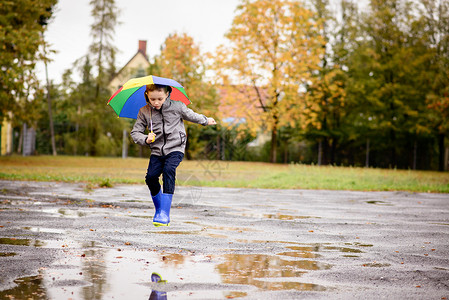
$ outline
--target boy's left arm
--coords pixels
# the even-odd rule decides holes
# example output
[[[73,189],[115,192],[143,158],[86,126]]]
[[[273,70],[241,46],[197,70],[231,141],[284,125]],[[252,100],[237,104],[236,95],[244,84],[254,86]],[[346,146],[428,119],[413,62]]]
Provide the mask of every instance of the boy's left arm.
[[[183,104],[181,114],[182,112],[182,118],[185,120],[195,123],[200,124],[204,126],[209,125],[215,125],[216,123],[214,119],[213,118],[209,118],[204,115],[196,113],[191,109],[187,108],[187,106]]]

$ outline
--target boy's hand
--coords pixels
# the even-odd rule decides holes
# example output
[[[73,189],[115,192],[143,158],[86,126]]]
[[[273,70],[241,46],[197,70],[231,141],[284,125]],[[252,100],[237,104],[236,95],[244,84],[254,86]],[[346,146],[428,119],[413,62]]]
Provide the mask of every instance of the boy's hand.
[[[154,133],[150,132],[148,135],[147,140],[146,138],[146,143],[149,144],[153,142],[154,142],[156,135]]]
[[[208,122],[208,125],[216,125],[217,124],[216,121],[212,118],[207,118]]]

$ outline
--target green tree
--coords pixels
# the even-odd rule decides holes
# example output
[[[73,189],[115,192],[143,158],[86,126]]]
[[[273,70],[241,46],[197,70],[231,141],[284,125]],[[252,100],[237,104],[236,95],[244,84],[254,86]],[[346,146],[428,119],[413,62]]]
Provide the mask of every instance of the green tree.
[[[0,78],[0,120],[9,117],[9,112],[13,112],[15,125],[21,125],[22,121],[33,127],[38,119],[37,113],[32,109],[35,101],[39,101],[43,96],[42,90],[38,81],[35,75],[34,68],[40,57],[38,54],[45,42],[42,37],[52,13],[56,0],[41,0],[37,1],[25,0],[20,0],[16,1],[2,1],[0,5],[0,61],[2,74]]]
[[[94,21],[91,27],[91,33],[93,41],[89,49],[93,59],[93,64],[96,68],[97,73],[96,80],[95,98],[98,99],[100,93],[100,89],[106,87],[109,82],[115,74],[115,60],[117,49],[113,43],[113,39],[115,31],[115,27],[119,24],[118,20],[119,12],[114,0],[91,0],[90,2],[91,8],[91,16],[93,17]]]
[[[91,27],[92,43],[88,53],[75,62],[73,69],[81,74],[82,81],[78,83],[73,81],[71,70],[66,71],[63,77],[63,83],[66,89],[62,94],[65,109],[65,117],[71,126],[65,127],[68,131],[63,133],[64,147],[64,152],[77,155],[79,154],[97,156],[117,156],[121,152],[122,130],[128,126],[125,120],[117,119],[116,116],[106,104],[111,95],[107,85],[115,68],[115,49],[112,44],[114,28],[117,23],[117,10],[114,0],[92,0],[90,4],[92,8],[93,23]]]
[[[348,88],[352,97],[360,94],[359,105],[353,111],[353,119],[360,128],[359,133],[370,132],[377,137],[373,148],[382,153],[381,166],[400,167],[410,167],[413,159],[410,154],[414,144],[410,145],[410,140],[417,140],[417,136],[423,131],[422,118],[425,100],[425,91],[417,89],[422,59],[422,47],[416,42],[419,38],[414,30],[414,25],[418,21],[412,1],[371,0],[369,13],[362,17],[360,32],[355,50],[350,59],[349,72],[351,78]]]
[[[445,0],[421,0],[423,7],[421,13],[423,17],[421,25],[422,33],[425,39],[426,44],[429,56],[425,78],[423,83],[428,86],[427,102],[429,111],[430,127],[436,133],[438,141],[438,153],[439,151],[438,168],[442,172],[444,168],[445,139],[449,133],[449,1]]]

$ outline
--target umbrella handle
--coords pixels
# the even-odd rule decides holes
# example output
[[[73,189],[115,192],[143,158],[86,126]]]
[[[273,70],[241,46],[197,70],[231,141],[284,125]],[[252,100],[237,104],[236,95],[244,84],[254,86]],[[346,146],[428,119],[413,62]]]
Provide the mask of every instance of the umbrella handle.
[[[155,140],[155,135],[154,135],[152,141],[150,142],[154,142]],[[153,131],[151,129],[151,133],[154,134]]]

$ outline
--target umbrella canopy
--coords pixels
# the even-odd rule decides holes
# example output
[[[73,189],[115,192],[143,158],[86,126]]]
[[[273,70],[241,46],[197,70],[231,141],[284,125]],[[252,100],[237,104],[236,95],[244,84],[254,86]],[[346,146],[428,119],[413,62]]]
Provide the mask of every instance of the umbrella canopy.
[[[170,95],[170,99],[183,102],[187,105],[191,103],[182,85],[172,79],[164,78],[152,75],[143,77],[133,78],[128,81],[112,95],[107,104],[111,106],[118,116],[128,118],[137,119],[137,115],[141,107],[146,106],[146,100],[144,96],[144,93],[148,84],[156,84],[169,86],[173,89]]]

